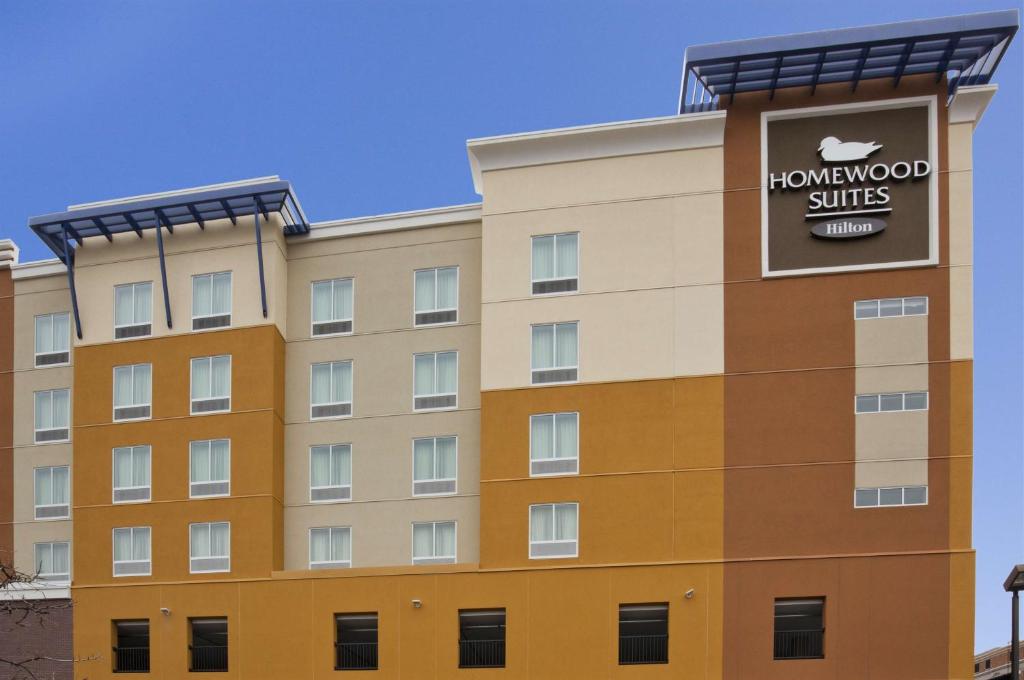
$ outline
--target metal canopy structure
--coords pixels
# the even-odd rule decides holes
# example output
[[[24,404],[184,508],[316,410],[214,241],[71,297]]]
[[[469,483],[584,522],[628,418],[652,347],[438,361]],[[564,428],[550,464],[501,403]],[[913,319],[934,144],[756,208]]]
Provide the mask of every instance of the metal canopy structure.
[[[953,95],[958,87],[988,83],[1019,26],[1018,10],[1007,10],[931,19],[692,46],[686,49],[679,113],[714,110],[724,95],[730,104],[737,93],[768,91],[770,100],[777,89],[810,86],[812,95],[819,84],[848,83],[854,91],[861,80],[890,79],[895,87],[904,76],[932,74],[938,83],[944,75],[949,75],[949,96]]]
[[[265,179],[102,203],[74,207],[65,212],[43,215],[29,219],[29,226],[57,256],[67,270],[77,337],[82,339],[81,320],[79,314],[74,279],[75,250],[72,241],[82,246],[87,238],[101,237],[112,242],[114,235],[132,233],[141,239],[145,231],[155,230],[163,290],[163,296],[168,328],[173,326],[167,285],[163,230],[173,235],[175,225],[197,224],[202,231],[211,220],[228,219],[236,225],[239,217],[253,216],[259,265],[260,288],[263,316],[268,315],[262,251],[262,237],[259,225],[260,214],[267,221],[271,213],[280,213],[285,223],[283,230],[285,235],[309,233],[310,226],[289,182],[272,177]]]

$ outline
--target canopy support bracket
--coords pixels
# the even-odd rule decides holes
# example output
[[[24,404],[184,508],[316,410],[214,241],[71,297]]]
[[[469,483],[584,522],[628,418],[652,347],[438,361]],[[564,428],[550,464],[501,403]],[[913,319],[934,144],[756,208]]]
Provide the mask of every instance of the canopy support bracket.
[[[172,319],[167,280],[165,257],[162,233],[163,225],[162,215],[160,211],[155,211],[154,216],[156,223],[156,237],[161,277],[166,319],[168,329],[172,329]]]
[[[82,328],[78,304],[74,275],[74,254],[69,245],[68,238],[69,226],[65,224],[62,230],[63,242],[63,258],[67,273],[73,313],[76,330],[76,336],[80,341],[83,337]]]
[[[268,317],[268,311],[265,280],[261,229],[260,222],[260,215],[262,204],[258,197],[256,199],[253,213],[254,217],[255,233],[257,250],[258,268],[262,311],[264,319]]]

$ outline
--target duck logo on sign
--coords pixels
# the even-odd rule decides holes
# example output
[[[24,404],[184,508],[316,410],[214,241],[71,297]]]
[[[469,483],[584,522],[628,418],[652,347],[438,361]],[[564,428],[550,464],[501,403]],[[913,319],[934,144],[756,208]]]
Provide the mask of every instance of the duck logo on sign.
[[[819,154],[823,162],[833,163],[865,160],[872,154],[880,150],[883,145],[873,142],[844,142],[833,136],[823,138],[818,149]]]

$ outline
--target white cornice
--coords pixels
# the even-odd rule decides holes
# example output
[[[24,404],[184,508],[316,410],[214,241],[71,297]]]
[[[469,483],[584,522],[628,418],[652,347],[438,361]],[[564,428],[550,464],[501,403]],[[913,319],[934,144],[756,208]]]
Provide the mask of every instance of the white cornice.
[[[359,235],[424,228],[478,221],[481,219],[481,205],[477,203],[469,204],[345,219],[312,223],[310,233],[306,235],[289,237],[289,242],[298,244],[308,241]]]
[[[28,262],[16,264],[11,267],[13,280],[18,280],[43,277],[66,274],[66,268],[57,258]]]
[[[964,86],[957,89],[953,99],[950,103],[948,109],[949,124],[965,123],[970,122],[975,128],[980,121],[992,98],[998,89],[997,85],[993,84],[986,85]]]
[[[724,140],[725,111],[712,111],[605,124],[591,125],[468,140],[467,147],[475,191],[482,195],[482,173],[487,171],[552,163],[706,147],[721,146]]]

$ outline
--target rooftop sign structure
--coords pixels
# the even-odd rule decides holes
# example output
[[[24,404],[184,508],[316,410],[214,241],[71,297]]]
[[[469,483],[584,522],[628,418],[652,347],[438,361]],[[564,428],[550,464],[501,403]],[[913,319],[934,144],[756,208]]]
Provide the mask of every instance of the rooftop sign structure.
[[[987,84],[1019,26],[1019,12],[1015,9],[939,18],[691,46],[686,50],[679,107],[681,113],[716,109],[722,95],[731,102],[737,93],[765,91],[773,98],[776,89],[809,86],[812,95],[819,84],[848,83],[854,91],[861,80],[890,78],[896,86],[904,76],[933,74],[937,81],[949,74],[949,95],[953,95],[959,86]]]

